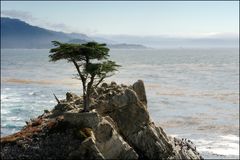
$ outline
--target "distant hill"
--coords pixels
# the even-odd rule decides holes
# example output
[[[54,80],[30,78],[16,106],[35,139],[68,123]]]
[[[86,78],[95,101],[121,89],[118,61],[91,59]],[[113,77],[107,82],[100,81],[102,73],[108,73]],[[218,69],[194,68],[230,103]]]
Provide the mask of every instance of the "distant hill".
[[[123,43],[119,44],[110,44],[106,45],[110,48],[117,49],[147,49],[147,47],[142,45],[136,44],[128,44]]]
[[[70,41],[72,39],[80,39],[83,41],[88,41],[93,40],[87,36],[83,34],[73,33],[70,34],[62,32],[58,32],[42,28],[28,24],[25,22],[18,19],[14,19],[3,17],[1,17],[1,48],[49,48],[53,45],[51,45],[51,41],[56,40],[66,42]]]
[[[147,47],[142,45],[136,44],[127,44],[123,43],[119,44],[114,44],[108,43],[107,46],[112,49],[147,49]],[[83,44],[81,43],[86,43],[87,41],[80,39],[73,39],[67,42],[70,43],[78,43]],[[105,42],[100,42],[103,43]]]
[[[68,41],[67,42],[67,43],[71,43],[82,44],[88,42],[86,40],[80,39],[72,39]]]
[[[95,40],[101,43],[107,43],[109,48],[126,49],[142,49],[146,48],[145,46],[136,44],[124,44],[126,43],[117,44],[114,41],[99,37],[94,37],[92,38],[84,34],[76,33],[67,33],[54,31],[42,28],[37,26],[33,26],[25,22],[18,19],[14,19],[5,17],[1,17],[1,48],[48,48],[52,47],[51,41],[55,40],[63,42],[72,43],[85,43],[89,41],[93,41]]]

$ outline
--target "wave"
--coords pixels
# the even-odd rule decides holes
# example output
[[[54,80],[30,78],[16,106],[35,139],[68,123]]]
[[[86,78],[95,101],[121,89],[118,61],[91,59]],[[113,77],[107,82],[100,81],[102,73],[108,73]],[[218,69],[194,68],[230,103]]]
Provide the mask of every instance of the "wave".
[[[218,136],[213,140],[200,139],[196,139],[194,140],[197,145],[199,146],[198,149],[201,152],[207,152],[213,154],[227,156],[233,156],[236,158],[238,157],[239,159],[239,137],[234,135],[224,135],[222,136]]]
[[[9,97],[5,95],[1,94],[1,100],[9,99]]]
[[[38,94],[35,92],[29,92],[28,95],[35,96]]]
[[[219,136],[225,140],[238,141],[239,143],[239,137],[238,136],[229,134],[230,135]]]
[[[229,134],[225,135],[215,135],[217,136],[211,135],[206,135],[204,139],[202,138],[198,138],[194,137],[190,138],[194,143],[197,147],[197,150],[202,154],[204,158],[208,159],[239,159],[239,137],[235,135]],[[170,134],[171,137],[175,137],[179,138],[184,137],[184,135],[172,134]]]

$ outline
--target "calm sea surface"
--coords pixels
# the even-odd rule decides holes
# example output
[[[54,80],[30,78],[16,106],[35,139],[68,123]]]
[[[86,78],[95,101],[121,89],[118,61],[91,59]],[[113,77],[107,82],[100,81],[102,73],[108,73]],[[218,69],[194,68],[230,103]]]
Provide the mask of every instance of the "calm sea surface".
[[[164,49],[160,50],[111,50],[110,57],[122,66],[115,76],[107,79],[106,81],[115,81],[119,83],[131,84],[141,78],[145,83],[148,100],[148,109],[154,121],[165,129],[167,133],[178,137],[189,138],[197,145],[197,149],[202,153],[205,158],[239,158],[239,53],[238,49]],[[75,69],[72,64],[66,63],[65,61],[54,63],[48,62],[49,50],[30,49],[20,49],[12,50],[1,49],[1,136],[8,135],[18,131],[24,126],[26,121],[43,113],[43,109],[52,109],[56,103],[53,96],[53,92],[60,98],[64,98],[66,92],[70,91],[80,94],[81,92],[80,82],[71,77],[75,73]]]

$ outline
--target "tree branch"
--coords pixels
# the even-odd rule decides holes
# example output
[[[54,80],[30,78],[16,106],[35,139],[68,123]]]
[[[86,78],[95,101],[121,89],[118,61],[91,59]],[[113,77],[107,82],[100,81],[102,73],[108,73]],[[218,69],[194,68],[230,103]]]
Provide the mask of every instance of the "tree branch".
[[[104,76],[102,77],[101,77],[96,85],[94,86],[95,88],[104,80],[105,76]]]
[[[58,104],[60,104],[61,103],[54,93],[53,94]]]
[[[76,61],[72,58],[73,59],[71,59],[73,63],[76,68],[79,75],[83,83],[84,82],[85,84],[86,79],[85,78],[81,72],[81,70],[80,70],[78,65]]]

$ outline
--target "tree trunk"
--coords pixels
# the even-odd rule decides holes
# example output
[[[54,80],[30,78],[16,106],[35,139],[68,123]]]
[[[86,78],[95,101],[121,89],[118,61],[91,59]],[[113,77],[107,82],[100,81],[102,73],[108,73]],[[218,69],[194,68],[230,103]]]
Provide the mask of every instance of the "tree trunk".
[[[83,99],[83,106],[84,104],[83,108],[84,107],[83,111],[86,112],[88,111],[88,102],[86,94],[84,92]]]
[[[88,106],[88,100],[86,90],[86,79],[81,72],[81,70],[80,70],[78,65],[76,61],[73,59],[72,60],[72,61],[75,67],[76,68],[80,78],[81,78],[83,89],[83,111],[86,112],[87,112],[89,107],[88,108],[89,104]]]
[[[90,95],[89,86],[88,86],[86,91],[84,95],[84,112],[88,112],[89,111],[89,107],[90,103],[89,104],[90,100]]]
[[[83,84],[83,111],[86,112],[87,112],[89,107],[88,102],[88,96],[87,96],[85,84]]]
[[[92,88],[95,75],[91,75],[90,82],[88,82],[86,92],[86,100],[85,98],[86,102],[86,110],[84,111],[88,111],[89,110],[90,102],[90,97]]]

